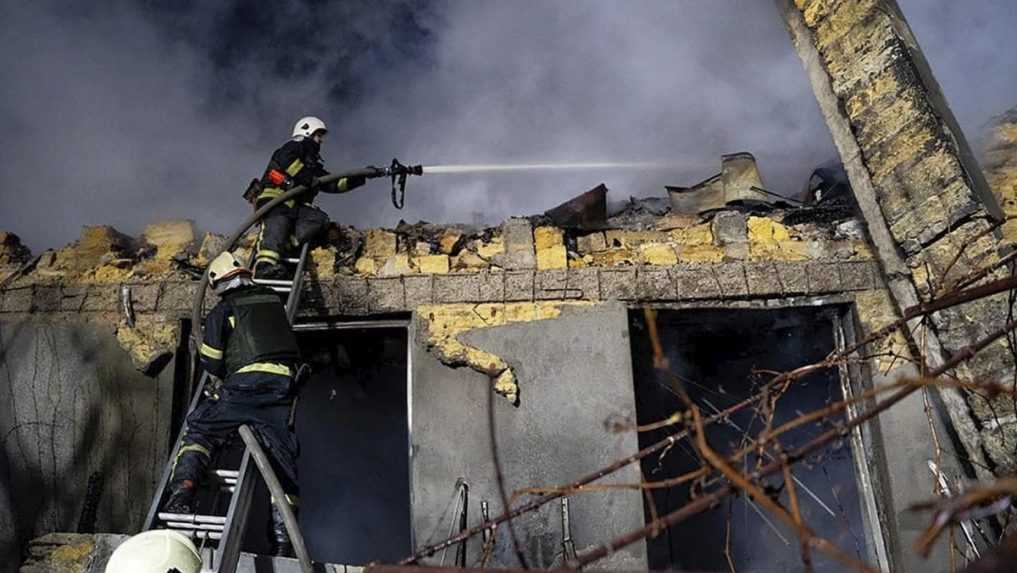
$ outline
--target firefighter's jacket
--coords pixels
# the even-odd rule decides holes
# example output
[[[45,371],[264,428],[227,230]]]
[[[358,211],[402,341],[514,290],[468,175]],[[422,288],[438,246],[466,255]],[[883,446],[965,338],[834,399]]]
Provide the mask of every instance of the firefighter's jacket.
[[[227,381],[230,376],[250,372],[261,372],[292,376],[292,367],[300,358],[299,348],[286,315],[285,309],[278,295],[270,289],[253,284],[226,292],[206,318],[204,340],[200,350],[200,356],[207,372]]]
[[[308,137],[297,140],[290,140],[274,152],[261,180],[263,190],[258,196],[256,201],[259,205],[280,195],[290,188],[303,185],[310,185],[314,179],[328,175],[320,155],[320,145],[312,138]],[[311,204],[319,191],[329,193],[344,193],[364,184],[366,180],[362,177],[356,178],[342,178],[333,184],[315,188],[299,196],[299,202]],[[283,185],[276,184],[270,175],[273,170],[284,174],[287,179]],[[291,200],[285,203],[291,207],[295,203]]]

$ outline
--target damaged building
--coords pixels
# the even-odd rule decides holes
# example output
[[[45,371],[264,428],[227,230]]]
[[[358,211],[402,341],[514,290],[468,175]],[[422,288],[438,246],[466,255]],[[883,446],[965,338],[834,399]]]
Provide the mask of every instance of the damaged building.
[[[855,399],[847,414],[864,412],[866,392],[950,363],[1007,321],[1012,304],[1007,291],[928,314],[928,321],[906,313],[954,291],[1008,277],[1013,226],[1002,222],[1017,211],[1017,114],[1000,116],[986,142],[982,172],[894,2],[778,1],[844,165],[818,168],[803,192],[768,189],[751,153],[725,155],[712,178],[608,211],[608,189],[601,186],[536,216],[512,218],[492,227],[422,223],[367,230],[335,226],[311,253],[295,330],[314,374],[301,395],[296,427],[302,443],[303,530],[315,559],[335,564],[395,563],[505,511],[498,475],[516,506],[566,486],[672,436],[681,420],[665,423],[688,399],[706,414],[718,414],[754,395],[765,379],[867,342],[859,357],[807,375],[774,406],[771,423],[784,423],[830,404]],[[0,233],[0,369],[8,394],[0,405],[5,498],[0,499],[0,567],[25,571],[99,571],[114,546],[141,526],[194,388],[191,311],[205,265],[226,246],[223,235],[197,233],[187,220],[153,224],[135,238],[105,226],[85,227],[74,244],[34,256],[10,233]],[[869,423],[844,430],[842,439],[795,474],[802,517],[823,537],[879,570],[912,571],[951,559],[949,543],[937,544],[927,562],[912,550],[929,521],[908,509],[936,495],[942,475],[957,480],[1012,475],[1016,467],[1017,413],[1009,396],[988,399],[953,387],[909,395]],[[638,484],[675,480],[702,465],[699,452],[681,441],[568,492],[565,497],[512,519],[523,562],[505,524],[412,561],[428,565],[562,568],[703,495],[698,481],[652,490]],[[799,569],[801,558],[794,534],[749,496],[739,496],[637,542],[612,547],[591,566],[613,569]],[[962,380],[1009,380],[1015,365],[1008,338],[998,338],[949,371]],[[743,410],[710,427],[708,438],[725,454],[764,428],[756,414]],[[294,564],[257,558],[262,542],[252,526],[240,570],[296,570]],[[788,435],[788,443],[804,444],[836,422],[817,420]],[[903,318],[915,319],[883,338],[870,338]],[[250,254],[255,231],[241,239],[238,251]],[[786,489],[772,495],[787,504]]]

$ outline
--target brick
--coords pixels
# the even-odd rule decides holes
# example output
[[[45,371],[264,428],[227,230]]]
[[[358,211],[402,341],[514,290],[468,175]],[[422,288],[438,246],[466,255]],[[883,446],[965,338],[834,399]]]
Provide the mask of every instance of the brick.
[[[638,300],[655,301],[668,301],[677,299],[677,294],[674,282],[668,268],[651,268],[641,267],[636,270],[636,292]]]
[[[61,294],[61,306],[59,310],[71,312],[78,312],[81,310],[88,290],[86,286],[63,286]]]
[[[89,287],[86,297],[82,306],[82,311],[93,312],[108,312],[117,310],[119,306],[119,285],[94,285]],[[186,302],[179,309],[173,309],[183,311],[191,308],[191,304],[193,297],[193,291],[187,291],[191,296],[186,296]]]
[[[725,263],[712,266],[711,268],[721,289],[722,295],[726,297],[745,296],[749,294],[748,284],[746,278],[744,266],[740,263]]]
[[[840,277],[842,289],[846,291],[866,290],[876,288],[876,274],[878,271],[875,263],[866,261],[867,262],[847,262],[839,264]]]
[[[479,286],[480,282],[476,273],[464,274],[434,275],[434,303],[453,303],[476,302],[480,300]]]
[[[719,298],[721,294],[720,286],[714,275],[709,271],[709,265],[679,265],[670,269],[676,288],[676,295],[679,300],[692,299],[702,299]]]
[[[368,279],[368,308],[370,312],[390,312],[404,310],[406,306],[403,282],[401,278],[378,278],[376,279]]]
[[[567,271],[563,269],[539,271],[535,274],[535,281],[534,296],[536,300],[563,300],[565,296],[567,276]]]
[[[810,293],[815,294],[838,292],[843,290],[840,279],[838,264],[834,263],[812,263],[807,265],[808,289]]]
[[[197,282],[169,282],[163,284],[160,298],[156,309],[161,312],[175,312],[186,311],[192,307],[195,290],[197,287]],[[90,303],[86,298],[86,305]]]
[[[503,272],[483,272],[476,275],[478,280],[479,290],[479,300],[482,302],[503,302],[505,298],[505,281]]]
[[[3,305],[2,312],[28,312],[32,309],[34,285],[20,288],[8,289],[4,291]]]
[[[747,220],[743,213],[736,211],[721,211],[715,215],[711,223],[711,228],[715,244],[721,246],[733,243],[744,243],[748,241],[747,230]]]
[[[337,307],[340,313],[357,314],[363,314],[367,312],[369,307],[368,288],[367,279],[348,277],[339,277],[335,282]]]
[[[566,281],[566,286],[568,293],[577,292],[577,298],[588,300],[600,300],[599,268],[577,268],[568,270]]]
[[[504,273],[504,279],[505,301],[509,302],[530,301],[534,300],[535,274],[533,271],[512,271]]]
[[[493,263],[503,268],[512,270],[523,269],[536,269],[536,259],[532,227],[528,219],[512,218],[502,224],[502,235],[505,249],[504,253],[496,255],[491,259]]]
[[[61,298],[60,287],[55,285],[51,286],[47,285],[36,285],[32,299],[31,312],[51,312],[60,310],[61,302]]]
[[[745,263],[745,269],[749,290],[749,294],[753,296],[778,296],[783,294],[780,280],[778,279],[777,263],[767,262],[758,262],[754,263]]]
[[[623,268],[621,269],[602,269],[600,272],[600,295],[602,300],[632,300],[636,298],[636,270],[633,268]]]
[[[778,279],[780,282],[783,296],[801,295],[809,293],[809,287],[807,275],[806,264],[802,263],[783,263],[775,266]]]
[[[131,290],[131,295],[133,307],[136,312],[154,312],[157,308],[162,289],[162,283],[141,283],[128,285]]]
[[[408,309],[413,309],[421,305],[433,303],[433,280],[431,276],[408,276],[403,278],[405,294],[405,304]]]
[[[437,255],[428,255],[415,258],[413,262],[419,272],[427,274],[445,274],[449,272],[450,265],[449,256],[442,254]]]
[[[578,236],[576,242],[577,249],[580,254],[590,254],[597,251],[605,250],[607,246],[604,233],[599,231],[590,234]]]

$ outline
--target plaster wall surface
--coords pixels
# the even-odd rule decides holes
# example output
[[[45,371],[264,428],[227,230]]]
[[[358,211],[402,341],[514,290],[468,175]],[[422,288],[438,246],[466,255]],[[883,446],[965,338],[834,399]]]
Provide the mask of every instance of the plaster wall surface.
[[[54,531],[77,531],[90,476],[102,476],[94,525],[96,531],[128,532],[137,530],[152,493],[154,483],[166,460],[172,401],[172,367],[155,379],[139,374],[110,331],[94,323],[27,319],[0,321],[0,535],[0,570],[11,571],[17,566],[23,544],[35,536]]]
[[[462,336],[465,342],[503,357],[520,375],[519,407],[493,394],[488,377],[467,368],[448,369],[417,342],[412,349],[412,419],[411,426],[413,523],[417,547],[444,539],[448,532],[455,481],[462,476],[470,484],[469,526],[480,523],[480,500],[489,500],[492,517],[503,512],[497,489],[488,428],[488,407],[493,407],[499,450],[509,496],[518,487],[563,485],[638,449],[634,433],[612,434],[605,429],[605,420],[618,414],[634,418],[634,396],[626,309],[618,303],[606,303],[590,307],[565,309],[557,318],[475,330]],[[570,497],[573,534],[578,549],[599,543],[643,525],[643,502],[638,492],[584,493]],[[553,503],[513,521],[530,567],[561,566],[560,506]],[[599,565],[621,570],[646,569],[645,545],[637,542]],[[518,566],[505,525],[498,528],[492,566]],[[608,483],[639,482],[638,466],[633,465],[604,480]],[[469,544],[469,564],[481,554],[479,539]],[[436,564],[441,555],[428,561]]]

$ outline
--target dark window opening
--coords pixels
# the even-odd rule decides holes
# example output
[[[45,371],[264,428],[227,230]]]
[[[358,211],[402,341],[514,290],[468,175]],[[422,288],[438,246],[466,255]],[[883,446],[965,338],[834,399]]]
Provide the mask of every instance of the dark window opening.
[[[831,310],[804,308],[772,310],[712,310],[662,311],[656,316],[660,339],[672,373],[677,376],[705,416],[724,409],[752,395],[771,375],[753,375],[756,370],[783,371],[824,359],[835,347]],[[716,507],[676,525],[646,543],[650,569],[730,570],[729,558],[736,570],[769,571],[799,570],[801,566],[799,544],[795,533],[744,496],[730,497]],[[795,465],[796,488],[804,521],[817,533],[849,554],[867,560],[866,536],[850,440],[845,440],[820,456]],[[642,311],[633,311],[630,321],[638,423],[645,424],[661,420],[684,407],[672,387],[671,377],[653,368],[651,344]],[[832,369],[802,378],[778,401],[773,420],[775,426],[844,398],[838,370]],[[756,436],[766,424],[756,409],[745,409],[707,428],[707,438],[712,448],[725,455],[743,446],[746,435]],[[656,481],[676,477],[701,466],[693,444],[683,440],[661,458],[652,455],[641,463],[646,481]],[[691,500],[688,484],[672,488],[653,490],[652,499],[659,515],[674,511]],[[785,434],[781,441],[785,448],[799,446],[829,427],[828,423],[814,423]],[[765,481],[784,508],[790,508],[788,494],[779,475]],[[841,571],[842,565],[813,550],[815,571]],[[640,448],[659,441],[675,430],[663,429],[639,434]],[[759,462],[768,463],[773,458],[751,456],[739,469],[751,469]]]
[[[352,330],[326,330],[302,332],[297,335],[305,358],[312,366],[314,373],[299,393],[295,424],[300,446],[298,469],[301,492],[299,522],[311,556],[315,561],[342,564],[365,564],[372,561],[396,561],[411,553],[408,408],[407,401],[407,331],[403,328],[368,328]],[[245,551],[267,554],[268,494],[262,484],[255,496],[245,538]]]

